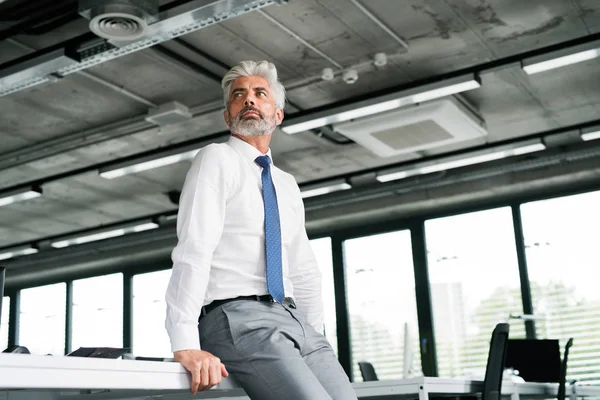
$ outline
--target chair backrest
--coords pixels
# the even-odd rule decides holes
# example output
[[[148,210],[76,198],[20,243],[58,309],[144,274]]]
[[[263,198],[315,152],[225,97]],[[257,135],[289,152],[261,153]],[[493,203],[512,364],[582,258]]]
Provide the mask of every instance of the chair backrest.
[[[364,382],[371,381],[378,381],[378,378],[373,365],[369,362],[363,361],[362,362],[358,362],[359,368]]]
[[[502,380],[509,334],[509,323],[500,323],[494,328],[491,339],[484,382],[484,389],[482,395],[482,400],[500,400]]]
[[[570,338],[565,346],[564,354],[561,365],[561,370],[560,375],[558,392],[557,399],[560,400],[564,400],[566,396],[566,382],[567,366],[569,350],[573,343],[573,338]]]

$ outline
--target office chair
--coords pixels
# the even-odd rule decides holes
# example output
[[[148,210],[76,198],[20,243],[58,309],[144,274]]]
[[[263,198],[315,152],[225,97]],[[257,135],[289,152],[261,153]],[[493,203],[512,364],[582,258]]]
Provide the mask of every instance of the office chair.
[[[364,362],[358,362],[359,368],[364,382],[371,381],[378,381],[378,379],[377,375],[373,366],[370,362],[362,361]]]
[[[565,346],[564,356],[561,364],[561,368],[558,391],[557,400],[565,400],[566,394],[566,384],[567,366],[569,350],[573,343],[573,338],[570,338]]]
[[[484,387],[482,395],[482,400],[500,400],[501,394],[501,388],[509,333],[509,323],[498,323],[493,331],[491,339],[484,381]]]

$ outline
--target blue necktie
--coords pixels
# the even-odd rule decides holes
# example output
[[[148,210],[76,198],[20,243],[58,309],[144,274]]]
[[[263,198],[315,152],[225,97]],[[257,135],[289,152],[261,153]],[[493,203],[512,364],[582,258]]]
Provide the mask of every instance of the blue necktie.
[[[267,286],[269,294],[279,303],[282,303],[284,296],[284,288],[282,276],[282,253],[280,221],[277,198],[275,188],[272,180],[270,159],[267,155],[257,157],[255,162],[263,168],[262,175],[262,191],[264,204],[265,224],[265,238],[266,270]]]

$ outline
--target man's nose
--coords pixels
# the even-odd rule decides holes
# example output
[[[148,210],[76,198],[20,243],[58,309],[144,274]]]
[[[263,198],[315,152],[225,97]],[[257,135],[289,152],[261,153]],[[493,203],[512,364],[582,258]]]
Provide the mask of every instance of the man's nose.
[[[247,95],[245,99],[244,105],[247,106],[251,105],[254,106],[255,104],[255,100],[252,95]]]

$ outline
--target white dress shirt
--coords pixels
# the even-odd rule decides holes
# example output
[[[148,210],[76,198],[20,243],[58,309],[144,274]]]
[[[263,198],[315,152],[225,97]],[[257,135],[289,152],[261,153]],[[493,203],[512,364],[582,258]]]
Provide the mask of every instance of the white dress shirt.
[[[264,220],[264,205],[262,195],[261,167],[254,162],[261,152],[250,144],[232,136],[227,143],[212,144],[199,151],[188,173],[181,193],[177,223],[178,242],[172,253],[173,268],[166,294],[167,312],[165,325],[170,338],[172,351],[201,348],[197,327],[201,307],[215,300],[233,298],[246,295],[267,295]],[[321,274],[306,233],[303,201],[295,179],[275,166],[272,161],[271,170],[279,207],[282,240],[282,261],[285,296],[295,299],[298,313],[320,333],[323,325],[323,304],[321,294]]]

